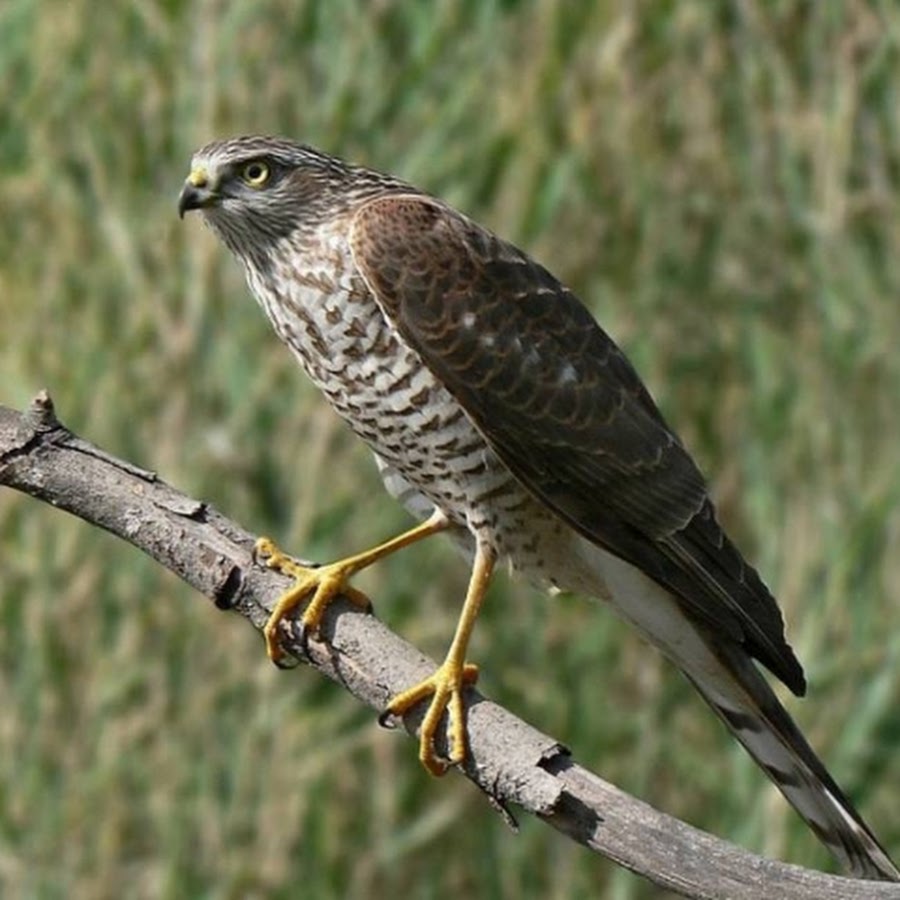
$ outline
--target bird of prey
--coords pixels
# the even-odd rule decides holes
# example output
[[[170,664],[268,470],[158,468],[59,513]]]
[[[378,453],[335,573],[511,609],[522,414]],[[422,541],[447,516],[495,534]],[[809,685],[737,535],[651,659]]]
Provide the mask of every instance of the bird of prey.
[[[702,475],[624,355],[574,294],[532,258],[440,200],[394,177],[350,164],[286,138],[247,136],[213,142],[195,152],[178,211],[201,210],[206,222],[242,264],[250,288],[280,337],[336,410],[374,452],[386,489],[420,521],[412,530],[367,551],[318,568],[305,568],[262,538],[257,548],[268,564],[296,577],[296,586],[279,600],[265,628],[268,654],[280,659],[279,626],[284,616],[306,601],[300,622],[315,630],[327,605],[340,592],[364,603],[364,596],[346,584],[353,574],[399,549],[438,532],[449,532],[470,555],[471,577],[456,631],[445,659],[432,676],[391,700],[386,713],[401,716],[421,701],[429,704],[420,729],[420,760],[435,775],[464,760],[467,752],[463,694],[478,672],[466,659],[466,647],[494,568],[501,562],[536,584],[597,597],[619,614],[676,664],[814,831],[851,873],[868,879],[900,880],[900,872],[799,731],[755,663],[760,663],[799,696],[806,692],[803,670],[785,638],[783,619],[774,597],[720,527]],[[449,759],[439,758],[434,742],[447,712]]]

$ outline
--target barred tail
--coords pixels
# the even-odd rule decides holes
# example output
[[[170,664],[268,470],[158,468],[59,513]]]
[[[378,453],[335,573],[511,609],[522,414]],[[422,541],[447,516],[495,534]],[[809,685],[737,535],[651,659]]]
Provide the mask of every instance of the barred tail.
[[[900,871],[823,765],[772,690],[744,646],[727,637],[715,636],[685,614],[680,602],[672,594],[627,563],[582,539],[577,549],[586,564],[588,576],[575,586],[607,601],[611,608],[659,648],[686,676],[815,833],[853,876],[875,880],[900,881]]]
[[[777,698],[763,675],[739,645],[716,647],[716,655],[725,670],[722,677],[707,677],[710,673],[685,673],[705,699],[815,833],[849,872],[855,877],[874,880],[900,881],[900,872],[852,804],[843,793]]]

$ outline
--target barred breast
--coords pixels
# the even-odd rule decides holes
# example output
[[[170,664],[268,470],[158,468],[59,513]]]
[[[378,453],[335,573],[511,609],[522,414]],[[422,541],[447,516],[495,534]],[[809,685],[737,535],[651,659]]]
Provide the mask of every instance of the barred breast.
[[[439,508],[453,524],[453,536],[464,550],[474,551],[475,534],[488,543],[507,566],[537,584],[568,590],[597,590],[596,574],[573,564],[572,544],[582,541],[523,488],[496,455],[456,401],[386,319],[358,272],[352,266],[345,222],[337,221],[301,238],[307,245],[297,254],[297,232],[273,258],[274,269],[267,272],[247,267],[248,284],[277,332],[336,411],[373,451],[385,487],[415,518],[424,519]],[[296,272],[297,257],[306,260],[303,272]]]

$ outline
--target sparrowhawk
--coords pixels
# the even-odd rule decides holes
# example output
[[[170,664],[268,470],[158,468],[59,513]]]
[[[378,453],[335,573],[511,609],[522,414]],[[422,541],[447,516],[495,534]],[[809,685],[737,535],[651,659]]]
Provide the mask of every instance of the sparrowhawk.
[[[788,644],[777,602],[719,525],[704,479],[682,443],[668,425],[630,363],[575,295],[529,256],[444,203],[396,178],[353,165],[287,139],[252,136],[212,142],[195,153],[178,211],[198,210],[243,266],[250,287],[280,337],[339,414],[373,451],[387,489],[421,524],[376,548],[318,568],[304,568],[263,538],[258,548],[270,564],[297,577],[296,587],[280,599],[265,628],[268,654],[280,659],[279,624],[286,613],[308,600],[300,621],[315,630],[327,605],[340,591],[363,603],[365,597],[346,583],[354,573],[400,548],[442,530],[453,535],[471,557],[471,577],[456,632],[445,660],[431,677],[391,700],[387,713],[400,716],[421,701],[429,704],[420,731],[420,759],[435,774],[466,759],[463,688],[477,678],[477,668],[464,661],[469,638],[494,567],[502,562],[534,583],[601,598],[677,665],[815,832],[849,870],[860,877],[900,880],[899,871],[804,738],[755,664],[760,663],[798,695],[805,693],[804,672]],[[448,711],[450,759],[439,759],[433,742]]]

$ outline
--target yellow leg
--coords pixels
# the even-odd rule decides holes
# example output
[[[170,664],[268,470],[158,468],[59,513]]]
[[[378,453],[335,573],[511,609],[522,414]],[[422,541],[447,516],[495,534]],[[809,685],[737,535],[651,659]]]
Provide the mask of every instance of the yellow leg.
[[[444,515],[436,512],[427,521],[392,539],[371,549],[336,562],[318,567],[305,566],[280,551],[270,539],[263,537],[258,540],[255,547],[255,555],[268,566],[296,579],[295,584],[279,598],[264,627],[267,653],[272,661],[277,663],[284,656],[278,640],[278,627],[283,618],[311,595],[311,599],[301,618],[304,633],[315,632],[328,605],[339,595],[345,596],[357,605],[368,608],[370,604],[366,595],[346,584],[354,574],[385,557],[409,545],[447,528],[450,524]]]
[[[467,744],[462,689],[476,682],[478,674],[477,666],[465,663],[465,656],[469,640],[491,577],[495,561],[494,553],[478,546],[466,598],[451,645],[444,661],[432,676],[394,697],[385,711],[385,716],[402,716],[421,701],[431,696],[431,701],[420,728],[419,739],[420,743],[419,758],[427,770],[437,776],[444,774],[448,767],[464,762],[467,752]],[[449,760],[438,758],[435,749],[435,738],[444,713],[449,708]]]

